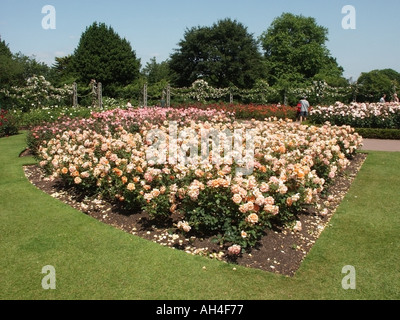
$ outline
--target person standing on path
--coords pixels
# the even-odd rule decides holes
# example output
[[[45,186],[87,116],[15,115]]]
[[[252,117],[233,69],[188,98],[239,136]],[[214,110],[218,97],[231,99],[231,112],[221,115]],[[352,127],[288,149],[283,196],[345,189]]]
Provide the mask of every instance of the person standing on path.
[[[300,122],[301,124],[303,120],[306,120],[309,114],[309,111],[310,105],[305,96],[300,100],[299,105],[300,103]]]

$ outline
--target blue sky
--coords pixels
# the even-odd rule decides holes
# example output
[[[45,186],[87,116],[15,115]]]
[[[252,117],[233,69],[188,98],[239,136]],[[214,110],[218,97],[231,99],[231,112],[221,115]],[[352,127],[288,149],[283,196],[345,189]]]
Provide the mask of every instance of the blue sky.
[[[166,60],[177,46],[178,42],[182,39],[186,29],[196,26],[209,26],[221,19],[229,18],[235,19],[245,25],[256,39],[267,29],[275,18],[286,12],[315,18],[318,24],[327,28],[329,32],[327,46],[332,55],[345,70],[344,75],[349,78],[357,79],[361,72],[366,72],[376,69],[392,68],[400,73],[400,0],[280,0],[115,0],[111,1],[101,0],[0,0],[0,35],[14,53],[19,52],[51,65],[56,57],[73,53],[79,42],[81,34],[94,22],[103,22],[111,26],[122,37],[128,40],[144,66],[152,57],[156,57],[158,62]],[[42,29],[42,20],[47,15],[42,13],[42,8],[46,5],[52,5],[56,11],[56,29]],[[342,22],[346,15],[341,12],[344,5],[351,5],[355,8],[356,29],[343,29]]]

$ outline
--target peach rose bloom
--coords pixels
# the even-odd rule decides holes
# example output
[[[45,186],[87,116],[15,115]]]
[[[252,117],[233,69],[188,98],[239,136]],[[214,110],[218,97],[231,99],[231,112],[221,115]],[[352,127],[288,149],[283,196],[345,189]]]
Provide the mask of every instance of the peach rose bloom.
[[[238,194],[234,194],[232,198],[232,199],[234,203],[239,204],[242,202],[242,197]]]
[[[254,213],[250,214],[247,218],[247,221],[253,224],[259,223],[258,222],[258,215]]]

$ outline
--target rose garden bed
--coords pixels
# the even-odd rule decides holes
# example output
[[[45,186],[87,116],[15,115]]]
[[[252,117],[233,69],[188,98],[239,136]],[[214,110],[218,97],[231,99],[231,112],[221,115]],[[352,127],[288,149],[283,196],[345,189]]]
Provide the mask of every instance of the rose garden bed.
[[[285,275],[293,276],[310,250],[313,246],[324,229],[329,227],[330,221],[366,158],[367,154],[359,153],[352,161],[349,167],[335,181],[330,187],[326,197],[320,198],[319,205],[324,207],[324,202],[331,196],[335,199],[330,202],[326,216],[315,215],[315,208],[305,209],[296,216],[301,223],[301,229],[294,230],[290,226],[276,225],[265,233],[255,248],[234,260],[225,254],[221,255],[222,248],[214,242],[212,237],[206,238],[198,238],[191,234],[184,235],[175,233],[175,229],[171,220],[169,225],[157,224],[144,212],[133,213],[127,212],[118,205],[99,199],[95,196],[88,197],[73,188],[67,186],[59,179],[54,179],[46,175],[42,168],[36,165],[32,165],[24,167],[25,174],[31,183],[51,196],[100,221],[123,231],[174,249],[183,250],[190,254],[197,254],[247,267],[255,268],[270,272],[274,272]]]
[[[356,153],[363,140],[349,127],[309,127],[282,120],[236,122],[232,116],[214,111],[186,111],[186,118],[180,111],[153,110],[115,111],[94,115],[93,119],[57,123],[50,128],[36,128],[31,131],[30,144],[37,156],[40,166],[26,167],[26,174],[34,184],[44,191],[93,217],[122,230],[172,248],[221,260],[292,276],[320,234],[326,227],[366,156]],[[198,156],[201,148],[203,158]],[[246,135],[251,131],[254,135]]]

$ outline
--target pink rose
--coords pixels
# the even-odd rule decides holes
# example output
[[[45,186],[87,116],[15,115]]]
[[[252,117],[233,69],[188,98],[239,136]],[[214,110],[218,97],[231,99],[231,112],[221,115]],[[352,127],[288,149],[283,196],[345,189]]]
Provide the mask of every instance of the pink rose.
[[[231,255],[236,255],[236,256],[240,254],[241,252],[241,247],[238,245],[233,245],[228,248],[228,254]]]

